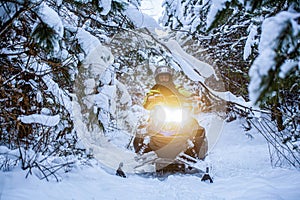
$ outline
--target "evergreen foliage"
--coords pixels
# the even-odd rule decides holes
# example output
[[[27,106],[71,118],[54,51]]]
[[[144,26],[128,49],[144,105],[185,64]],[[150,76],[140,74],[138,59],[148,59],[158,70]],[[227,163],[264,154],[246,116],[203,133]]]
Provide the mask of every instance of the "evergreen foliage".
[[[141,105],[144,93],[152,86],[154,66],[162,64],[178,68],[164,45],[151,36],[146,29],[136,30],[134,24],[124,12],[128,5],[140,6],[140,1],[127,1],[123,0],[101,1],[92,0],[60,1],[51,0],[43,1],[27,1],[9,0],[0,4],[0,123],[0,145],[19,152],[13,161],[3,161],[15,166],[19,161],[23,169],[38,168],[46,179],[62,167],[70,166],[75,162],[73,156],[90,157],[85,149],[81,147],[74,129],[71,104],[74,85],[86,53],[77,36],[79,30],[85,30],[111,49],[115,62],[105,73],[110,79],[100,81],[95,91],[100,93],[105,85],[116,85],[118,98],[123,100],[118,103],[116,111],[104,110],[109,117],[109,128],[100,123],[106,134],[110,127],[115,129],[116,121],[122,121],[128,131],[132,131],[137,122],[129,118],[128,112],[136,112],[134,105]],[[259,57],[265,49],[261,39],[266,30],[262,24],[268,19],[278,19],[284,10],[288,13],[299,13],[299,3],[295,0],[266,1],[248,0],[243,1],[184,0],[178,1],[166,0],[164,4],[165,10],[164,15],[161,19],[162,24],[172,29],[170,36],[178,39],[185,50],[192,55],[212,65],[218,70],[221,81],[210,78],[205,84],[219,91],[224,91],[223,81],[226,89],[249,100],[248,90],[251,86],[251,79],[256,76],[253,66],[264,67]],[[261,125],[267,127],[276,127],[278,130],[259,129],[267,139],[276,133],[276,139],[268,141],[295,166],[299,166],[299,108],[299,60],[300,56],[299,45],[299,15],[285,19],[283,28],[278,32],[271,50],[274,56],[270,58],[275,64],[270,66],[266,76],[257,76],[260,84],[256,101],[261,107],[270,111]],[[41,116],[59,116],[58,122],[45,124],[36,122],[26,123],[23,117],[36,115]],[[55,167],[47,167],[45,159],[52,156],[62,156],[66,161]],[[251,126],[251,108],[246,113],[236,109],[230,103],[227,109],[238,112],[245,117]],[[190,87],[195,90],[202,88],[210,104],[216,98],[205,92],[205,85]],[[180,82],[186,82],[185,77],[180,76]],[[10,168],[5,164],[0,164],[0,168]],[[110,102],[116,103],[117,99],[109,99]],[[223,102],[216,102],[220,106],[224,106]],[[131,97],[126,99],[126,94]]]
[[[84,53],[76,37],[77,27],[83,27],[94,35],[98,35],[100,40],[114,34],[123,28],[133,27],[133,25],[122,12],[129,2],[123,1],[112,1],[111,7],[105,6],[107,13],[103,13],[105,8],[97,4],[101,1],[65,1],[61,2],[49,0],[45,1],[24,1],[10,0],[0,3],[0,10],[1,15],[0,22],[1,35],[0,48],[0,86],[0,146],[5,146],[12,150],[19,149],[14,162],[3,161],[1,156],[1,162],[16,164],[20,161],[23,169],[28,169],[31,174],[31,168],[39,168],[44,179],[51,175],[55,176],[56,170],[74,164],[74,158],[70,160],[70,156],[76,155],[75,159],[81,156],[89,156],[79,144],[72,119],[71,94],[78,69],[81,64]],[[48,117],[59,116],[59,122],[40,123],[37,119],[26,122],[23,117],[29,116]],[[57,166],[47,167],[46,157],[59,156],[64,157],[66,161]],[[0,164],[0,168],[8,170],[10,166]]]
[[[166,0],[164,4],[165,11],[160,23],[178,32],[176,38],[181,38],[181,43],[189,53],[211,64],[218,70],[226,89],[235,94],[242,96],[246,99],[250,99],[263,109],[269,110],[271,114],[267,115],[261,127],[257,127],[264,135],[276,151],[278,162],[274,161],[275,165],[279,165],[285,161],[294,166],[299,167],[299,124],[299,74],[300,46],[299,16],[300,6],[299,1],[291,0],[269,1],[246,0],[242,1],[230,0],[218,1],[210,0],[198,1],[186,0],[178,1]],[[216,89],[219,83],[214,79],[206,84]],[[276,138],[272,137],[275,133]]]

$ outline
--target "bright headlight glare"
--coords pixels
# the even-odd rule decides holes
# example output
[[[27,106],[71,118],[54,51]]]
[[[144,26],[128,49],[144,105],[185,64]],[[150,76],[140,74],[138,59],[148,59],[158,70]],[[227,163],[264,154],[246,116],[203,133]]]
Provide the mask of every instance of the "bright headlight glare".
[[[170,108],[164,107],[163,110],[164,108],[165,118],[165,122],[176,122],[178,123],[182,121],[182,109],[178,108]]]

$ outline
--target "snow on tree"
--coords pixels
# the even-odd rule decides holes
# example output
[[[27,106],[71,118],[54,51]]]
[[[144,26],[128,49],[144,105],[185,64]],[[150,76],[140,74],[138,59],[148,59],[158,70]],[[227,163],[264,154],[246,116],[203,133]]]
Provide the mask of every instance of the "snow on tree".
[[[213,65],[218,72],[219,77],[223,80],[226,89],[237,95],[242,95],[246,99],[250,99],[266,111],[260,120],[254,122],[249,118],[258,119],[250,115],[252,108],[241,115],[248,116],[246,130],[256,123],[260,125],[255,127],[264,135],[270,144],[272,161],[274,165],[283,165],[288,164],[299,168],[299,129],[298,125],[299,117],[299,83],[299,3],[292,0],[273,1],[260,1],[252,0],[236,1],[232,0],[182,1],[167,1],[163,3],[165,10],[160,23],[177,31],[176,38],[187,52],[199,59]],[[215,85],[216,80],[206,81],[207,86],[217,89]],[[230,106],[229,110],[240,112]],[[275,134],[276,138],[271,137]]]
[[[162,24],[169,27],[173,30],[177,30],[177,37],[186,51],[200,60],[210,64],[218,71],[218,78],[223,80],[219,81],[214,78],[206,83],[218,90],[228,90],[236,95],[240,95],[247,99],[247,81],[244,85],[244,80],[247,75],[245,71],[249,66],[250,62],[243,59],[239,56],[242,51],[246,37],[246,33],[249,22],[249,18],[241,19],[246,14],[237,7],[231,6],[235,2],[230,3],[230,1],[177,1],[177,3],[182,5],[178,7],[181,11],[171,10],[178,8],[174,6],[169,6],[175,1],[165,1],[164,5],[165,11],[161,21]],[[223,21],[224,25],[217,27],[216,22]],[[221,14],[217,12],[218,10],[222,11]],[[183,13],[180,15],[177,13]]]
[[[99,1],[78,1],[74,2],[62,1],[11,1],[0,4],[1,19],[0,24],[1,30],[0,34],[3,39],[0,43],[1,55],[0,82],[1,86],[0,95],[1,104],[0,119],[0,145],[8,146],[11,150],[19,149],[19,154],[14,158],[21,161],[21,167],[30,171],[37,168],[42,179],[52,175],[58,180],[55,172],[65,166],[71,166],[77,161],[73,155],[86,157],[88,152],[81,146],[74,125],[73,117],[74,117],[72,100],[74,91],[73,85],[77,78],[77,74],[81,69],[82,63],[90,53],[89,49],[120,28],[132,27],[132,23],[123,13],[125,8],[129,3],[125,1]],[[99,76],[84,81],[88,85],[83,92],[91,92],[93,84],[98,85],[93,80],[99,80]],[[89,32],[98,37],[88,43],[81,43],[86,36],[83,32]],[[58,156],[65,157],[62,162],[56,163],[51,162],[50,156]],[[95,76],[100,74],[97,67],[91,73]],[[49,171],[48,165],[52,166]],[[6,162],[16,164],[17,162]],[[105,51],[104,47],[100,52]]]
[[[284,155],[273,156],[274,163],[285,159],[294,166],[299,167],[300,163],[298,156],[300,155],[299,136],[299,109],[299,79],[300,67],[299,69],[300,54],[299,50],[300,26],[298,22],[300,15],[293,11],[283,11],[274,16],[267,18],[262,25],[262,32],[259,44],[259,55],[254,61],[249,73],[251,79],[249,89],[250,99],[255,102],[270,108],[272,114],[272,118],[278,131],[278,138],[274,139],[271,134],[267,134],[268,130],[264,132],[266,136],[274,148],[280,152],[284,152]]]
[[[207,98],[217,108],[224,109],[223,99],[232,103],[239,103],[242,108],[246,107],[234,94],[239,94],[247,98],[248,71],[253,61],[253,66],[260,66],[265,59],[264,52],[282,52],[278,57],[271,57],[277,61],[280,57],[281,61],[274,69],[270,64],[268,68],[284,87],[277,90],[267,90],[266,94],[272,94],[264,99],[264,106],[272,110],[271,122],[262,125],[277,127],[281,134],[278,140],[269,142],[284,155],[297,157],[290,162],[298,167],[299,139],[298,113],[299,90],[299,49],[299,16],[293,12],[290,1],[266,2],[262,4],[265,9],[257,11],[258,1],[164,1],[166,12],[161,20],[163,24],[179,31],[164,38],[158,36],[143,27],[159,28],[155,22],[138,11],[139,1],[111,0],[93,1],[89,0],[63,1],[29,1],[23,2],[11,0],[0,5],[1,66],[0,71],[0,102],[6,102],[0,105],[0,147],[6,151],[6,146],[13,150],[18,149],[16,159],[21,161],[22,168],[30,170],[36,167],[40,170],[40,178],[46,178],[65,166],[71,166],[77,161],[72,155],[89,157],[91,153],[104,161],[109,156],[116,158],[106,165],[114,168],[122,158],[130,159],[134,157],[124,151],[125,144],[111,144],[106,137],[121,129],[131,134],[139,123],[142,111],[141,104],[144,94],[153,82],[153,72],[158,65],[168,65],[178,71],[183,71],[188,77],[180,76],[179,80]],[[267,33],[265,27],[274,26],[273,22],[280,23],[274,48],[268,49],[264,43],[269,41],[262,36]],[[48,167],[38,168],[49,161],[51,156],[65,157],[53,169],[52,173],[45,173]],[[252,78],[257,78],[263,84],[268,83],[254,67],[251,73]],[[287,12],[280,12],[269,5],[281,5],[282,10],[291,9]],[[81,144],[89,144],[92,152],[88,152]],[[257,96],[259,91],[250,85],[251,92]],[[176,39],[182,46],[169,42],[171,38]],[[188,78],[199,81],[199,86],[191,83]],[[246,114],[241,112],[250,119],[252,110],[248,109]],[[285,31],[290,31],[287,37],[280,38]],[[188,52],[191,56],[185,53],[176,53],[176,49]],[[281,151],[285,144],[288,148],[288,153]],[[123,149],[116,150],[114,145],[121,145]],[[268,129],[261,134],[274,133]],[[285,18],[284,22],[278,21],[279,16]],[[131,135],[127,135],[124,141],[129,140]]]
[[[252,65],[249,73],[251,80],[249,87],[250,98],[253,102],[257,102],[267,95],[272,95],[273,90],[272,86],[275,76],[282,79],[288,78],[290,73],[299,73],[299,48],[300,26],[296,20],[300,18],[300,14],[286,11],[282,11],[275,16],[267,18],[262,25],[262,32],[258,48],[259,54]]]

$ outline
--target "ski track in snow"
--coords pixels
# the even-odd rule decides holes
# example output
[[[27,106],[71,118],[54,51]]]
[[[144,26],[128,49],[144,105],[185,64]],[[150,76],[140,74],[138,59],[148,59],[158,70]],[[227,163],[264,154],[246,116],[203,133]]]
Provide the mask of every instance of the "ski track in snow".
[[[62,182],[57,182],[53,179],[48,182],[39,180],[34,174],[25,179],[26,172],[19,169],[15,169],[9,172],[0,172],[0,200],[15,200],[20,199],[24,200],[41,199],[45,200],[49,199],[74,199],[78,200],[95,199],[141,199],[145,200],[162,199],[207,199],[216,200],[221,199],[246,200],[244,199],[278,200],[282,199],[291,200],[298,199],[300,195],[299,184],[300,186],[300,174],[298,171],[278,168],[271,168],[266,144],[263,138],[256,133],[252,133],[254,139],[248,138],[240,127],[237,121],[225,125],[221,136],[217,144],[211,153],[210,158],[212,165],[212,174],[214,178],[214,183],[212,184],[201,182],[199,177],[190,175],[172,175],[163,181],[156,178],[146,178],[131,174],[125,179],[108,173],[98,165],[91,167],[75,168],[70,173],[62,174]]]

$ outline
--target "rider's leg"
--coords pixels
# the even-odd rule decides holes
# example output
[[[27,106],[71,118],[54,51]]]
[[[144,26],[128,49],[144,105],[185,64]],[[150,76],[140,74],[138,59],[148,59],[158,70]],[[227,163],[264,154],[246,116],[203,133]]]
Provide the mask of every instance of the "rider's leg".
[[[208,149],[208,142],[206,136],[206,132],[204,128],[200,126],[199,127],[197,130],[196,137],[195,135],[194,142],[195,150],[197,153],[197,157],[202,160],[205,159]]]
[[[185,153],[195,158],[202,159],[202,161],[205,157],[207,153],[208,149],[208,144],[207,142],[205,129],[201,126],[200,126],[196,120],[194,120],[189,124],[189,128],[187,127],[186,126],[185,131],[190,131],[189,134],[191,134],[190,140],[193,142],[193,147],[189,148]],[[192,130],[191,128],[192,126]]]

